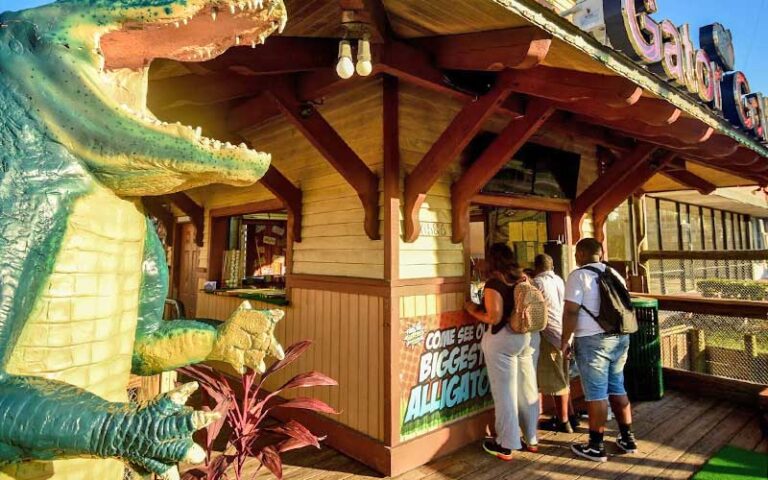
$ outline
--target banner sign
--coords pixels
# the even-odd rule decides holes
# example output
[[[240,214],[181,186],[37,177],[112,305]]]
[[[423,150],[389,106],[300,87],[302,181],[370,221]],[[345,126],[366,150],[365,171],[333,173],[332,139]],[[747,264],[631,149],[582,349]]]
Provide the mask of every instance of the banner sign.
[[[476,413],[492,405],[490,386],[480,345],[485,329],[463,312],[446,312],[438,315],[400,319],[400,337],[402,342],[400,350],[400,385],[401,389],[400,412],[400,438],[405,440],[436,429],[448,423]]]
[[[658,22],[649,16],[658,11],[657,0],[602,0],[607,35],[612,47],[626,54],[636,61],[648,65],[650,70],[667,80],[685,89],[716,110],[721,111],[727,120],[762,143],[768,143],[768,101],[762,94],[751,92],[747,78],[741,71],[735,71],[735,54],[731,32],[718,23],[701,28],[699,34],[700,49],[696,49],[691,39],[690,27],[686,24],[678,27],[668,20]]]

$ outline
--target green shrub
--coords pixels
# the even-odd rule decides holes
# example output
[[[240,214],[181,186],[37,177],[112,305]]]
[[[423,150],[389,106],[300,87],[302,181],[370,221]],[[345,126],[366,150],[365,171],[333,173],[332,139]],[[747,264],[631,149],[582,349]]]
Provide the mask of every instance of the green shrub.
[[[738,280],[708,279],[697,282],[697,290],[705,297],[750,300],[764,300],[768,299],[768,283],[748,280]]]

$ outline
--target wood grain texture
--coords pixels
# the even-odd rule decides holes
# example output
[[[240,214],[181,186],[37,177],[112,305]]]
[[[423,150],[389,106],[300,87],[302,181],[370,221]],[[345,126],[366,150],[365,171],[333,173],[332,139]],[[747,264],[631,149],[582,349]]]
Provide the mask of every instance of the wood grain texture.
[[[285,308],[285,318],[278,324],[275,334],[284,347],[301,340],[311,340],[314,344],[297,362],[278,374],[268,382],[267,389],[274,389],[296,374],[312,370],[319,370],[337,380],[339,388],[315,387],[298,392],[287,392],[284,397],[313,396],[326,402],[342,413],[329,418],[377,440],[384,440],[384,407],[383,390],[384,366],[384,301],[382,297],[313,289],[293,288],[291,292],[291,304]],[[201,293],[198,302],[198,315],[203,318],[225,320],[242,303],[242,299]],[[251,301],[255,309],[272,309],[273,305]]]

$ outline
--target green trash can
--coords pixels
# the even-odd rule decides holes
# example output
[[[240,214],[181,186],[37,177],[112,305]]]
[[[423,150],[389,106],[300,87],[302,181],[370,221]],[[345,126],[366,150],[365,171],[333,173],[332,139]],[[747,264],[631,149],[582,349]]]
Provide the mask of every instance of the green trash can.
[[[630,344],[627,361],[624,372],[625,380],[625,387],[631,400],[638,401],[660,400],[663,396],[664,392],[658,312],[658,301],[654,299],[633,298],[632,303],[635,309],[638,322],[638,331],[630,335]]]

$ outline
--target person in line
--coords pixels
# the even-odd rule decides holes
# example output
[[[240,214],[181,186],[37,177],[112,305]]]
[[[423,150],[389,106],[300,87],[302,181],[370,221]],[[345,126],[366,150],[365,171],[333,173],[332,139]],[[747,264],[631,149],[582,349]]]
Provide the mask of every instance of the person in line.
[[[495,423],[496,439],[483,442],[483,449],[490,454],[507,461],[512,459],[512,452],[524,448],[520,438],[522,433],[528,451],[538,451],[537,426],[539,404],[533,355],[538,346],[539,334],[516,334],[508,326],[510,317],[514,309],[514,287],[523,277],[522,271],[516,263],[514,254],[506,244],[498,243],[490,247],[487,260],[489,276],[484,288],[484,309],[468,301],[465,308],[475,319],[488,325],[481,342],[495,406]]]
[[[538,254],[534,260],[534,270],[533,283],[542,293],[547,304],[547,328],[541,332],[541,339],[537,365],[537,380],[539,392],[543,396],[552,396],[555,400],[555,415],[550,426],[552,430],[568,433],[573,433],[573,429],[569,420],[569,366],[561,351],[562,339],[562,320],[564,301],[564,282],[554,271],[554,263],[552,257],[546,254]]]
[[[577,266],[582,267],[571,272],[565,285],[565,307],[561,350],[568,356],[570,352],[569,340],[575,334],[574,349],[588,410],[589,440],[586,444],[575,444],[571,446],[572,451],[579,456],[598,462],[607,462],[604,435],[609,403],[618,423],[620,435],[616,442],[617,446],[626,453],[634,453],[637,447],[631,427],[632,423],[631,406],[625,389],[623,372],[629,348],[629,335],[608,333],[595,321],[600,311],[600,293],[596,273],[583,267],[590,267],[604,272],[607,267],[602,261],[603,252],[602,245],[595,238],[584,238],[577,243],[575,255]],[[624,285],[624,279],[613,271]]]

